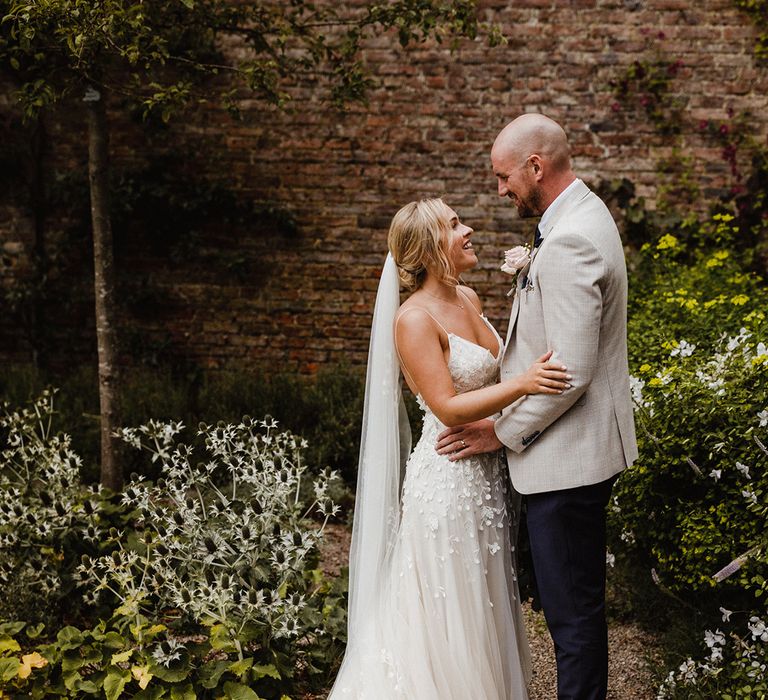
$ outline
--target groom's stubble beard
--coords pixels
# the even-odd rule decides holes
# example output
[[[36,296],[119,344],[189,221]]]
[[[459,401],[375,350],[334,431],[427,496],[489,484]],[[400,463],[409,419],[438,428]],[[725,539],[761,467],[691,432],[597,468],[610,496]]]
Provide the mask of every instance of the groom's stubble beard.
[[[526,198],[523,198],[513,195],[513,200],[515,203],[519,217],[523,219],[537,217],[543,215],[543,209],[541,205],[543,197],[539,187],[535,187],[531,189]]]

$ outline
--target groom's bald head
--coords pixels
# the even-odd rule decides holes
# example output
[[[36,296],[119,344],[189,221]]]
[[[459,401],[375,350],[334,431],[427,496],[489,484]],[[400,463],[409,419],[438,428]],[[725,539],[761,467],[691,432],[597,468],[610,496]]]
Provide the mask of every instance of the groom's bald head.
[[[495,153],[502,157],[509,155],[525,158],[531,155],[537,154],[543,159],[547,159],[553,168],[558,171],[570,169],[570,149],[565,132],[557,122],[541,114],[530,113],[522,115],[505,126],[495,140],[492,151],[492,159]]]
[[[557,196],[575,179],[571,166],[570,149],[566,135],[561,126],[551,119],[541,114],[524,114],[506,125],[496,138],[491,153],[492,166],[497,179],[499,196],[511,198],[521,217],[540,216]]]

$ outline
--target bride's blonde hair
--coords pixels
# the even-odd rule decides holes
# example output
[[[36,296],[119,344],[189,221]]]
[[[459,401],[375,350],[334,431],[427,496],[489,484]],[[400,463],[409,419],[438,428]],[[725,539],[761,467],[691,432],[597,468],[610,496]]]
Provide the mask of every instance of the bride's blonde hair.
[[[447,253],[450,237],[452,211],[440,198],[431,198],[412,202],[402,207],[393,217],[388,234],[388,248],[396,263],[401,283],[409,292],[418,289],[423,283],[428,271],[435,275],[442,282],[457,284],[454,268]]]

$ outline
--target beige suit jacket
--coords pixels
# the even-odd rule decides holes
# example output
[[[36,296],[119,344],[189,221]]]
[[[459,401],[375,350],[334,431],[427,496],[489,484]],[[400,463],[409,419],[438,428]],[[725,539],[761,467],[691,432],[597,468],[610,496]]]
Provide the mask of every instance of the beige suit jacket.
[[[524,397],[503,411],[495,426],[496,435],[506,447],[512,484],[519,493],[528,494],[565,489],[602,482],[636,460],[637,450],[627,359],[627,276],[623,249],[616,225],[604,202],[579,180],[548,220],[541,245],[533,252],[530,264],[517,275],[515,294],[501,369],[502,379],[521,374],[548,349],[554,350],[573,376],[571,388],[559,395],[536,394]]]

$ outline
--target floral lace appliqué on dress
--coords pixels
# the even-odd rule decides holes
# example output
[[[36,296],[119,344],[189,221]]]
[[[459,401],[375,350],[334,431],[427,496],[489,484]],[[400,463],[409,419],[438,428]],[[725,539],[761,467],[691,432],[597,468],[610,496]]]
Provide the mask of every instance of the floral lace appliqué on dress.
[[[382,571],[382,584],[376,612],[350,645],[328,700],[525,700],[529,665],[528,653],[513,567],[511,532],[514,528],[500,453],[480,455],[453,462],[435,452],[437,436],[445,428],[418,396],[424,416],[422,434],[408,459],[402,493],[402,515],[397,539],[386,571]],[[449,332],[450,357],[448,367],[458,394],[498,382],[500,357],[495,357],[485,348]]]

